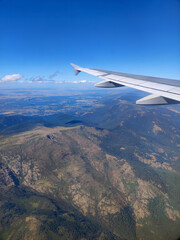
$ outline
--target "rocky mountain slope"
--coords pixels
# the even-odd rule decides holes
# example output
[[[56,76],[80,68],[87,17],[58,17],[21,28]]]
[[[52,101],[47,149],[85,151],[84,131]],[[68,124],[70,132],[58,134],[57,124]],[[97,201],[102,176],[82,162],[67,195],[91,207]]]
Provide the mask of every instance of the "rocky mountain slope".
[[[163,239],[176,240],[180,235],[179,227],[180,221],[180,194],[179,153],[180,135],[178,113],[166,108],[155,110],[151,108],[145,110],[141,107],[137,107],[126,103],[121,104],[115,99],[111,104],[107,104],[96,111],[83,115],[82,120],[86,125],[68,118],[69,125],[59,126],[55,124],[48,126],[38,124],[17,133],[13,127],[10,131],[1,132],[0,145],[0,239],[6,239],[120,239],[142,239],[146,240]]]

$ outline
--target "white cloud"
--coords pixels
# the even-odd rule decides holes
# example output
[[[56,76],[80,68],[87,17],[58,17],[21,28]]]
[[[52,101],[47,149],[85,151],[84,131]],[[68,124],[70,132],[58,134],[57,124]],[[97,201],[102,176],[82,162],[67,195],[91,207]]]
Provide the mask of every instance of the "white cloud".
[[[32,80],[35,81],[41,81],[41,79],[38,75],[38,77],[36,77]]]
[[[34,82],[43,82],[45,80],[39,76],[36,77],[31,80]]]
[[[73,81],[69,83],[78,84],[84,84],[89,83],[93,83],[95,82],[85,80],[82,80],[78,81]]]
[[[80,82],[77,81],[73,81],[69,83],[77,84]]]
[[[91,83],[91,81],[84,80],[80,80],[78,81],[52,81],[56,84],[82,84]]]
[[[66,82],[62,81],[54,81],[55,84],[64,84]]]
[[[89,81],[85,80],[81,80],[80,83],[87,83]]]
[[[47,80],[45,77],[37,76],[35,77],[30,79],[29,81],[35,83],[49,83],[53,81]]]
[[[44,77],[38,76],[35,77],[30,79],[29,81],[30,81],[38,83],[52,83],[55,81],[53,80],[49,80],[47,79],[43,76]]]
[[[16,81],[22,78],[23,76],[20,74],[13,74],[9,75],[5,75],[2,79],[1,77],[0,82],[15,81]]]

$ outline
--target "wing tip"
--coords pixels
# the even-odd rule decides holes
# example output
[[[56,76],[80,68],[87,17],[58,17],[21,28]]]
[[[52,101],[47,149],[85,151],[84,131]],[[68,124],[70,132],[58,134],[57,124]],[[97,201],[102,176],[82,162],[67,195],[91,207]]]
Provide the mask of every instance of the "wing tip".
[[[79,66],[72,63],[69,64],[75,69],[75,75],[78,75],[81,71]]]

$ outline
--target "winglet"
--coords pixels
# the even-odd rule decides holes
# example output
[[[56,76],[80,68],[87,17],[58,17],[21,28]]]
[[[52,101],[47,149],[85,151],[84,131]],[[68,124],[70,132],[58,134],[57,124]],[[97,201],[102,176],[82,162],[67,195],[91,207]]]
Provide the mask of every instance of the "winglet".
[[[75,71],[75,75],[77,75],[81,72],[80,67],[72,63],[71,62],[71,66],[74,67]]]

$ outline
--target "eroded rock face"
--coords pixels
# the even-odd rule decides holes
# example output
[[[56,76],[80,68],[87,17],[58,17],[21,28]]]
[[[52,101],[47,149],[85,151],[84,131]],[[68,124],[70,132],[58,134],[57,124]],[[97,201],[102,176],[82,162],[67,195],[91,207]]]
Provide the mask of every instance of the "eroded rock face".
[[[26,185],[32,185],[35,181],[39,180],[41,175],[35,159],[28,158],[26,159],[22,159],[22,156],[18,154],[13,156],[11,155],[2,155],[2,160],[8,164],[9,169],[11,169],[15,175],[21,179],[23,179],[23,183]]]
[[[167,218],[174,222],[180,219],[180,213],[171,203],[168,194],[164,192],[161,185],[141,178],[136,172],[134,166],[128,159],[109,154],[101,147],[101,139],[108,134],[108,130],[99,130],[91,127],[80,126],[72,128],[65,128],[59,127],[50,129],[43,127],[5,139],[0,148],[0,152],[3,163],[0,166],[0,181],[3,187],[9,187],[18,185],[20,180],[22,186],[27,186],[33,191],[50,197],[57,201],[64,201],[69,204],[84,216],[94,218],[99,224],[103,224],[116,235],[119,236],[119,225],[123,218],[128,221],[135,221],[137,229],[143,227],[142,220],[146,225],[150,221],[152,212],[149,206],[152,201],[159,197],[163,199],[164,204],[163,209]],[[175,171],[170,166],[170,164],[162,163],[158,165],[155,155],[149,155],[150,160],[144,158],[135,152],[134,155],[142,162],[154,168],[161,168],[174,173]],[[36,224],[40,226],[39,220],[31,216],[26,218],[26,222],[30,228],[36,228]],[[121,216],[123,209],[132,208],[132,214],[124,213],[126,215]],[[121,152],[128,150],[120,146]],[[164,150],[158,149],[158,153],[164,153]],[[128,229],[124,236],[128,235]],[[7,146],[11,144],[11,149]]]
[[[13,186],[19,185],[18,177],[17,179],[16,177],[11,169],[9,169],[9,167],[1,163],[0,164],[0,186],[1,188],[5,188]]]
[[[135,155],[140,161],[153,167],[156,168],[166,169],[167,170],[172,171],[176,172],[175,171],[170,165],[170,163],[166,162],[160,163],[162,162],[158,162],[158,157],[154,156],[156,155],[151,154],[147,154],[146,158],[142,157],[139,155],[137,154],[139,153],[135,153]],[[161,150],[160,153],[165,153],[161,151],[163,150]]]

